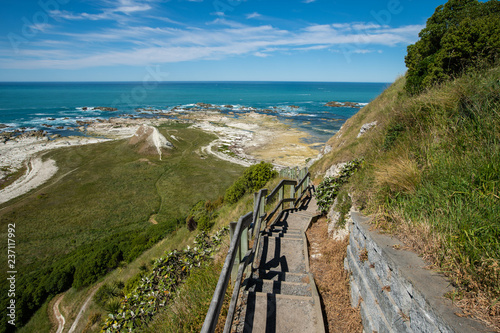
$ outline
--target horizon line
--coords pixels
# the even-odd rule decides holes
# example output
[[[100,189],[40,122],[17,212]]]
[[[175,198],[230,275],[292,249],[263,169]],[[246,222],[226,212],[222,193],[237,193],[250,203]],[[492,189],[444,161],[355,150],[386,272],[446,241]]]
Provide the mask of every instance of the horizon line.
[[[395,81],[386,81],[388,82],[380,81],[314,81],[310,80],[298,81],[287,80],[283,81],[277,80],[174,80],[170,81],[153,81],[159,84],[166,83],[381,83],[385,84],[389,83],[393,83]],[[144,80],[132,81],[89,81],[68,81],[70,80],[62,81],[4,81],[0,80],[0,84],[9,83],[142,83]]]

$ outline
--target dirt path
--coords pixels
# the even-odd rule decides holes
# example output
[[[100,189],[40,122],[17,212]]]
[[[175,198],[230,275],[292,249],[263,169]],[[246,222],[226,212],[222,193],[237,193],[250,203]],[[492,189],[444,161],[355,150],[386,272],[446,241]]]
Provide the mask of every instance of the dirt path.
[[[56,301],[53,306],[53,312],[57,321],[58,325],[58,327],[56,333],[62,333],[64,329],[65,323],[65,319],[63,315],[61,313],[59,309],[59,305],[62,300],[64,296],[64,294],[61,294]]]
[[[81,308],[75,320],[69,330],[68,333],[74,333],[82,317],[94,295],[97,291],[101,285],[101,283],[99,283],[99,284],[95,286],[87,298],[85,302]]]

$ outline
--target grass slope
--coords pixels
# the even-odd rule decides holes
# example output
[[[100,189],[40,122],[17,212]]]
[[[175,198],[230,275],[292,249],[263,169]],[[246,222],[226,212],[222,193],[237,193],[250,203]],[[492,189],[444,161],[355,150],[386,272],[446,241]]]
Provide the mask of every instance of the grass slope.
[[[161,161],[155,156],[141,156],[124,140],[51,151],[46,157],[55,159],[59,168],[58,173],[49,184],[12,203],[4,204],[0,214],[2,229],[0,236],[6,238],[7,223],[16,223],[16,247],[19,294],[27,293],[22,288],[29,288],[30,299],[25,301],[33,311],[43,303],[44,296],[49,296],[74,283],[79,271],[79,264],[86,265],[85,258],[94,256],[96,261],[131,261],[147,248],[183,223],[187,210],[199,200],[216,199],[241,173],[244,168],[199,153],[200,147],[209,143],[215,136],[190,128],[182,124],[169,124],[159,129],[175,145],[175,149]],[[59,269],[61,265],[75,265],[64,272],[74,272],[75,276],[63,276],[60,280],[50,282],[56,269],[49,269],[50,265]],[[108,254],[119,253],[116,258],[100,257],[103,247],[110,247]],[[25,321],[32,313],[18,313],[18,319]],[[101,267],[96,275],[113,267]],[[2,251],[6,252],[6,243],[0,245]],[[1,272],[0,277],[5,282],[5,272]],[[80,271],[90,274],[83,265]],[[154,217],[156,225],[150,223],[150,217]],[[46,285],[60,282],[63,286]],[[7,285],[2,281],[2,291]]]
[[[375,214],[375,222],[387,230],[395,233],[447,274],[457,288],[455,299],[472,313],[500,329],[500,203],[500,75],[500,67],[468,73],[457,79],[432,88],[417,96],[409,96],[402,90],[406,80],[402,77],[375,100],[348,121],[339,133],[329,141],[333,150],[314,165],[313,170],[319,176],[332,165],[356,158],[364,158],[364,165],[347,186],[357,206],[369,214]],[[358,138],[361,125],[377,120],[377,126]]]

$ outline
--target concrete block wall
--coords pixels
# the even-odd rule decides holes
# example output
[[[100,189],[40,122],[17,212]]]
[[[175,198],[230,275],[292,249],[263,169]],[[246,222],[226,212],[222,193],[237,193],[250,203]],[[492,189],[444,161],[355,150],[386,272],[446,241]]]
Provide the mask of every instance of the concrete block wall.
[[[351,298],[352,306],[360,308],[364,329],[366,333],[380,332],[491,332],[486,326],[472,319],[461,317],[454,314],[462,312],[442,295],[451,290],[449,283],[440,275],[424,268],[426,264],[414,253],[400,249],[401,244],[398,240],[371,230],[369,224],[369,219],[356,212],[352,212],[349,220],[350,240],[345,261],[345,269],[350,272]]]

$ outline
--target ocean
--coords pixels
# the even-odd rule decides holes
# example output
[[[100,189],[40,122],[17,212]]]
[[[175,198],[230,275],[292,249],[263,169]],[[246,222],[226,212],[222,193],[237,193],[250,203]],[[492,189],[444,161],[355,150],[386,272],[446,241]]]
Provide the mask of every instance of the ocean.
[[[363,106],[370,102],[387,87],[390,83],[344,83],[304,82],[118,82],[82,82],[66,83],[0,83],[0,132],[19,130],[44,130],[50,134],[71,135],[84,135],[80,132],[75,130],[79,121],[89,121],[120,116],[133,117],[174,117],[177,112],[195,112],[200,109],[195,103],[206,103],[203,107],[236,115],[250,111],[275,115],[281,120],[310,133],[314,142],[324,142],[334,134],[346,120],[357,112],[359,108],[324,106],[328,102],[333,101],[358,103]],[[97,107],[116,108],[116,111],[96,109]]]

